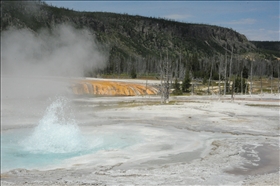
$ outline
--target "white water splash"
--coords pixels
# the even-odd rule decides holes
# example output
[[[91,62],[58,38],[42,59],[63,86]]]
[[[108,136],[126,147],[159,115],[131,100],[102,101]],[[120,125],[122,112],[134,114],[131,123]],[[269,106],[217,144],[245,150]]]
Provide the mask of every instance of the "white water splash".
[[[68,101],[64,98],[59,98],[53,102],[46,110],[44,117],[39,121],[39,125],[37,126],[31,136],[22,141],[21,144],[24,148],[24,150],[37,154],[38,153],[42,154],[53,153],[74,153],[86,150],[88,146],[87,141],[82,135],[77,125],[75,120],[69,116],[66,117],[67,107]]]

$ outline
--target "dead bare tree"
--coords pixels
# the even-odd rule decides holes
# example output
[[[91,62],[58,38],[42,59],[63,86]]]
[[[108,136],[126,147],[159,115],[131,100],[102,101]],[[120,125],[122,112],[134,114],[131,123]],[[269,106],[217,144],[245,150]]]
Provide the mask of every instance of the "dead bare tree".
[[[262,75],[260,75],[260,81],[261,91],[261,95],[263,95],[263,88],[262,79]]]
[[[251,61],[251,68],[250,72],[251,70],[250,77],[250,95],[252,95],[253,87],[253,82],[252,84],[253,79],[252,81],[253,75],[253,59],[249,61]]]
[[[225,62],[224,75],[224,95],[226,95],[226,91],[227,87],[226,89],[227,79],[227,52],[226,50],[225,58]]]
[[[194,83],[195,85],[194,77],[192,76],[191,80],[192,84],[191,82],[192,86],[191,96],[192,95],[194,95],[194,85],[195,87]]]
[[[208,87],[207,94],[211,93],[210,92],[210,87],[209,89],[212,77],[213,64],[215,59],[212,59],[211,67],[209,79],[208,83]]]
[[[230,79],[232,75],[232,64],[233,50],[233,46],[231,46],[231,57],[230,61],[229,74]]]
[[[259,68],[260,83],[260,84],[261,93],[259,94],[263,95],[263,76],[266,66],[266,65],[265,61],[260,61]]]
[[[231,52],[230,67],[229,78],[231,78],[232,74],[231,75],[232,71],[232,65],[233,51],[233,46],[230,48],[232,49]],[[231,92],[232,90],[231,98],[232,102],[234,100],[233,95],[234,95],[235,83],[235,78],[234,76],[232,85],[232,89]]]
[[[160,52],[160,66],[159,64],[160,70],[160,80],[161,84],[160,85],[161,99],[161,103],[163,103],[163,81],[164,71],[162,57]]]
[[[120,55],[117,55],[115,59],[115,74],[117,74],[118,80],[120,78],[120,74],[121,68],[120,70],[121,62]]]
[[[278,95],[280,92],[280,65],[279,61],[277,61],[278,63]]]
[[[222,60],[220,56],[219,61],[220,61],[219,66],[219,70],[218,68],[219,74],[219,84],[218,82],[219,90],[219,97],[221,94],[221,89],[220,85],[221,79],[221,73],[222,69],[221,71],[222,66],[221,68],[222,64]]]
[[[243,72],[244,64],[242,59],[241,62],[241,66],[240,64],[241,72],[240,70],[241,84],[241,95],[243,95]]]
[[[234,97],[235,87],[235,76],[233,79],[231,91],[231,101],[234,101]]]
[[[271,59],[269,62],[270,64],[270,68],[271,66],[270,71],[271,69],[270,76],[270,84],[271,90],[271,94],[273,94],[273,65]]]
[[[184,67],[184,65],[181,59],[182,59],[180,54],[180,61],[179,65],[180,63],[179,68],[179,80],[181,80],[182,81],[185,76],[185,66],[187,66],[187,65],[186,63]],[[184,62],[187,63],[187,62],[188,61]]]
[[[132,67],[132,63],[131,56],[129,56],[129,58],[127,62],[127,72],[126,70],[127,75],[131,73]]]
[[[169,103],[169,98],[170,82],[172,70],[171,69],[171,63],[169,62],[168,55],[168,50],[167,52],[167,58],[165,60],[161,60],[160,66],[161,78],[161,103]]]

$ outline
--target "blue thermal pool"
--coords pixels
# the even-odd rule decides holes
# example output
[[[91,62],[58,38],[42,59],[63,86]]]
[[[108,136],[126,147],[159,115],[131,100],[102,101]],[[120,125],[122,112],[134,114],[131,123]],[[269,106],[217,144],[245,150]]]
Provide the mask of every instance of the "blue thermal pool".
[[[39,122],[35,128],[20,128],[3,131],[1,133],[1,146],[2,172],[18,168],[31,169],[41,168],[46,166],[57,165],[66,159],[83,155],[95,153],[102,150],[123,149],[141,142],[141,137],[134,131],[133,133],[126,130],[110,131],[96,129],[90,132],[82,132],[76,123],[74,119],[68,116],[65,116],[65,100],[61,99],[58,99],[47,108],[43,118]]]
[[[1,153],[2,165],[2,172],[18,168],[32,169],[41,168],[46,166],[57,165],[66,159],[83,155],[95,153],[101,150],[123,149],[133,145],[141,142],[141,138],[134,134],[132,135],[127,133],[109,132],[98,134],[93,135],[94,133],[81,136],[74,136],[79,139],[73,140],[71,135],[68,139],[65,135],[63,139],[57,139],[49,137],[49,140],[41,139],[40,140],[40,136],[35,136],[39,139],[35,139],[34,134],[28,129],[15,129],[13,130],[6,131],[1,135],[2,141]],[[57,132],[55,128],[53,132]]]

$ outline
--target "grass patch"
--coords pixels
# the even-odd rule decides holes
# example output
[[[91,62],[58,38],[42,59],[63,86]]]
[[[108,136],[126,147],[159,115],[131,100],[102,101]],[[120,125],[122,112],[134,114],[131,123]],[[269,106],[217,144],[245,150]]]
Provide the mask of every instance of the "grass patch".
[[[165,105],[177,105],[182,103],[179,103],[184,101],[169,101],[169,103],[164,103],[162,104],[160,100],[158,101],[150,101],[146,102],[138,101],[140,102],[135,101],[131,102],[121,102],[117,104],[117,107],[121,108],[122,107],[128,108],[129,107],[133,107],[146,106],[150,106]]]
[[[144,106],[160,105],[160,102],[155,101],[149,102],[138,102],[134,101],[136,102],[122,102],[118,103],[118,107],[122,108],[126,107],[125,108]]]
[[[280,107],[280,105],[275,105],[261,104],[245,104],[248,106],[258,107],[262,107],[275,108]]]

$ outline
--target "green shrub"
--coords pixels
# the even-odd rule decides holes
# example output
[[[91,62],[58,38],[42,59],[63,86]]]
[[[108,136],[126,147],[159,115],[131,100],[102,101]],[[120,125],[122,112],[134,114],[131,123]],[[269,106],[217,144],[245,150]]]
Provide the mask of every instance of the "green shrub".
[[[183,93],[180,87],[180,83],[178,81],[176,77],[175,82],[173,85],[174,89],[175,89],[172,93],[175,95],[182,95]]]

